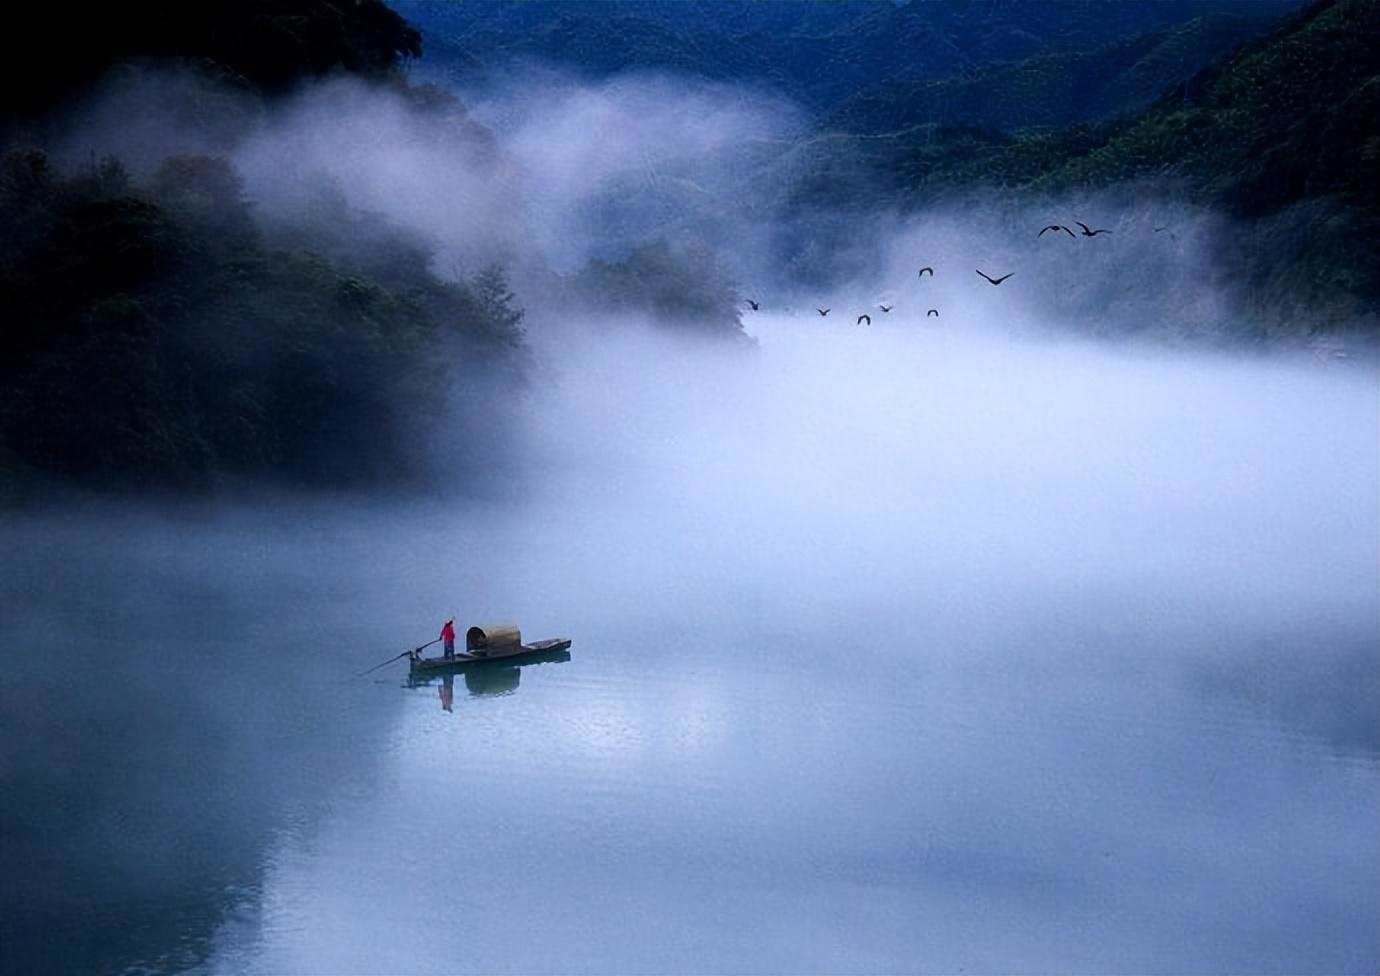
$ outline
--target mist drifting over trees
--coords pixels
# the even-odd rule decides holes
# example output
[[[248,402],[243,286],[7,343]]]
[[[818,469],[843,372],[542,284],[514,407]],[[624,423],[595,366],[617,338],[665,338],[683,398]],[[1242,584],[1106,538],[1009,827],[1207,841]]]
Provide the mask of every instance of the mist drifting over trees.
[[[515,458],[533,366],[591,323],[637,320],[661,329],[740,340],[751,333],[746,298],[774,312],[839,305],[836,322],[900,301],[900,321],[1189,345],[1297,348],[1364,361],[1374,346],[1379,207],[1366,177],[1373,64],[1359,53],[1377,31],[1374,6],[1356,1],[1120,4],[1111,18],[1080,4],[1014,1],[989,14],[963,5],[509,4],[210,4],[192,10],[142,2],[96,13],[81,40],[56,44],[54,57],[7,87],[0,172],[6,394],[0,408],[0,468],[12,499],[40,483],[147,492],[267,483],[433,485],[443,468]],[[13,37],[64,37],[53,14],[25,7]],[[1041,227],[1083,220],[1106,231],[1100,238],[1036,235]],[[1003,293],[984,292],[971,269],[1020,269]],[[906,291],[919,264],[941,270],[927,295]]]

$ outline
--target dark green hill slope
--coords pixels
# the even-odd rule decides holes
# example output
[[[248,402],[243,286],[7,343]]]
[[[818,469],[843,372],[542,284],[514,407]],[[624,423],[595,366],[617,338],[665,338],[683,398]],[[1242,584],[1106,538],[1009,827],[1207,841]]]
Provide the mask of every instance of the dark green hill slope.
[[[342,485],[421,475],[414,432],[441,414],[444,363],[464,363],[477,372],[513,370],[521,315],[512,309],[501,280],[447,285],[425,274],[428,250],[341,211],[333,221],[340,233],[387,248],[395,274],[333,262],[312,251],[275,246],[257,226],[233,168],[216,156],[169,157],[148,184],[136,185],[112,159],[83,174],[63,177],[40,152],[15,150],[0,158],[0,221],[7,229],[0,252],[0,472],[23,481],[46,478],[104,488],[175,489],[208,485],[233,477]]]
[[[1307,198],[1334,195],[1357,207],[1375,208],[1377,201],[1371,167],[1377,151],[1377,80],[1380,76],[1380,4],[1373,0],[1321,0],[1284,20],[1268,33],[1222,57],[1134,117],[1032,132],[1004,132],[994,127],[921,125],[872,137],[834,133],[841,154],[867,157],[874,172],[888,174],[894,183],[888,192],[934,196],[977,183],[1028,190],[1088,189],[1143,179],[1175,187],[1191,200],[1245,217],[1266,216]]]
[[[1264,31],[1270,22],[1263,18],[1211,14],[1165,30],[1113,41],[1087,50],[1064,50],[1041,54],[1014,64],[995,65],[964,75],[929,81],[894,80],[870,87],[846,100],[822,124],[822,128],[863,133],[886,133],[922,125],[969,127],[1010,131],[1039,126],[1059,126],[1143,111],[1173,85],[1185,82],[1217,58]]]
[[[1011,199],[1074,199],[1118,188],[1123,198],[1167,205],[1177,202],[1229,217],[1208,248],[1206,273],[1225,283],[1265,334],[1351,329],[1380,333],[1380,200],[1375,178],[1380,152],[1380,5],[1376,0],[1321,0],[1219,60],[1133,118],[1026,133],[921,126],[877,137],[833,136],[837,156],[867,159],[866,179],[850,187],[831,187],[834,196],[853,194],[870,205],[890,199],[920,207],[941,199],[1002,187]],[[809,188],[808,174],[796,183]]]
[[[394,0],[393,6],[424,32],[427,52],[421,66],[459,81],[498,80],[509,61],[533,59],[582,75],[596,77],[636,70],[667,70],[703,78],[770,84],[809,106],[826,109],[870,86],[894,79],[913,82],[961,75],[998,62],[1017,61],[1054,48],[1076,51],[1145,32],[1160,30],[1212,13],[1270,18],[1298,6],[1298,0],[1169,0],[1158,2],[1089,3],[1084,0],[916,0],[901,4],[871,0],[841,3],[782,2],[738,3],[727,0],[564,0],[509,0],[501,3],[457,4],[423,0]]]
[[[1140,177],[1173,178],[1190,186],[1196,197],[1244,216],[1268,215],[1306,198],[1335,194],[1372,211],[1378,203],[1375,163],[1380,154],[1380,4],[1372,0],[1323,0],[1201,73],[1180,93],[1164,99],[1138,120],[1114,131],[1104,144],[1059,166],[1045,181],[1054,185],[1083,185]]]
[[[320,205],[294,219],[255,211],[233,166],[220,155],[167,156],[136,179],[118,158],[61,163],[43,145],[51,137],[61,144],[71,108],[103,77],[133,78],[150,114],[171,100],[203,111],[195,128],[204,143],[229,149],[254,126],[254,112],[205,110],[245,102],[267,107],[301,80],[337,72],[386,83],[436,140],[454,139],[457,154],[475,142],[474,128],[450,96],[409,87],[397,69],[419,50],[417,33],[378,0],[260,0],[190,4],[139,1],[95,7],[76,33],[63,8],[31,6],[12,12],[3,39],[6,82],[0,101],[0,431],[0,499],[27,496],[35,486],[57,483],[109,489],[180,490],[243,480],[340,485],[425,478],[431,427],[446,422],[452,459],[485,453],[501,426],[481,392],[491,376],[511,392],[523,365],[521,318],[501,272],[490,270],[467,282],[440,281],[429,272],[432,247],[377,217],[354,213],[322,185]],[[19,59],[25,45],[48,44],[49,58]]]
[[[1137,179],[1170,180],[1184,187],[1188,198],[1247,220],[1228,244],[1241,272],[1241,285],[1262,315],[1303,308],[1315,328],[1346,324],[1380,333],[1380,72],[1380,4],[1372,0],[1322,0],[1262,40],[1250,44],[1197,77],[1182,97],[1169,98],[1091,151],[1077,155],[1041,179],[1042,186],[1084,187]]]

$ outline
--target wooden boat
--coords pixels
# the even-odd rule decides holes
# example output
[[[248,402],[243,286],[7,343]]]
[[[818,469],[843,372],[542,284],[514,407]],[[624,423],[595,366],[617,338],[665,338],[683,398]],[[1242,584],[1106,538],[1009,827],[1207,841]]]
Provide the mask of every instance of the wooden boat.
[[[466,634],[466,651],[452,656],[422,657],[419,652],[409,656],[410,670],[413,675],[424,674],[453,673],[499,661],[511,666],[533,663],[553,662],[569,660],[570,639],[559,638],[523,643],[518,628],[511,624],[470,627]]]

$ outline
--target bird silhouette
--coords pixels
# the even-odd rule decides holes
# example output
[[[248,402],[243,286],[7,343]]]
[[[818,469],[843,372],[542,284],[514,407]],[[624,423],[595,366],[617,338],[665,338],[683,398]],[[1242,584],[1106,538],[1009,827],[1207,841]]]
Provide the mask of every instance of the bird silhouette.
[[[755,301],[751,299],[744,299],[749,306],[754,311],[758,310],[760,306],[759,302]]]
[[[1042,229],[1037,236],[1041,236],[1048,231],[1062,231],[1066,233],[1071,237],[1077,238],[1070,229],[1062,225],[1048,225]]]
[[[995,279],[981,271],[977,270],[976,272],[991,284],[994,285],[1000,285],[1003,281],[1012,276],[1014,272],[1007,274]]]
[[[832,309],[826,308],[816,308],[817,312],[822,316],[827,316]]]
[[[1082,229],[1082,235],[1088,237],[1093,237],[1099,234],[1112,232],[1110,230],[1104,229],[1092,229],[1086,224],[1080,221],[1075,221]]]
[[[918,277],[923,277],[927,272],[933,277],[934,272],[932,267],[925,266],[919,269]]]
[[[867,314],[861,314],[857,319],[856,324],[862,324],[866,321],[866,324],[870,325],[872,320]]]
[[[939,317],[939,310],[932,308],[926,312],[927,317]]]
[[[879,304],[879,309],[885,313],[889,313],[894,306],[890,306],[882,304]]]

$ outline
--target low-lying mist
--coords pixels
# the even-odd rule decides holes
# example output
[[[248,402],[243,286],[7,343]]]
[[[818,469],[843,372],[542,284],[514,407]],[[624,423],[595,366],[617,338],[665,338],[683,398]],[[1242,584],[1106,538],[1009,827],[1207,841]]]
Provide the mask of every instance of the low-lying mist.
[[[1373,640],[1377,586],[1377,396],[1369,369],[1321,368],[1312,358],[1251,360],[1116,349],[1081,341],[969,333],[902,317],[900,308],[867,327],[806,314],[750,317],[760,348],[750,356],[670,341],[645,328],[627,328],[562,353],[549,386],[534,400],[525,494],[534,494],[556,559],[595,604],[656,605],[686,588],[698,597],[790,607],[771,623],[813,631],[867,614],[865,649],[906,643],[978,653],[1024,627],[1065,630],[1079,642],[1048,645],[1055,657],[1106,638],[1097,655],[1116,655],[1120,635],[1138,632],[1206,651],[1226,631],[1269,635],[1337,626],[1356,652]]]
[[[1235,285],[1213,263],[1231,222],[1177,201],[1171,187],[1123,187],[1080,198],[975,198],[906,211],[803,213],[789,186],[804,114],[774,93],[653,75],[584,84],[534,68],[519,83],[450,97],[434,90],[323,82],[266,113],[230,151],[262,222],[284,226],[343,212],[309,204],[322,191],[395,234],[336,228],[337,245],[386,263],[390,247],[429,247],[435,275],[463,275],[494,261],[507,265],[525,314],[526,374],[481,388],[518,419],[476,451],[476,423],[416,422],[442,480],[514,510],[472,516],[538,551],[549,585],[520,572],[447,581],[468,595],[519,580],[474,608],[559,618],[592,605],[629,613],[687,592],[733,601],[785,601],[770,626],[825,627],[832,616],[869,612],[888,639],[977,648],[989,637],[1031,626],[1107,636],[1148,626],[1167,640],[1211,649],[1215,627],[1267,635],[1337,626],[1353,650],[1375,624],[1377,430],[1373,347],[1330,343],[1251,358],[1193,350],[1266,334],[1237,312]],[[665,264],[601,278],[643,295],[584,295],[579,309],[565,306],[571,271],[668,239],[662,260],[711,253],[717,270],[667,273]],[[124,83],[87,110],[67,152],[128,150],[115,120],[140,90]],[[668,299],[713,288],[721,332],[746,331],[758,344],[703,342],[667,313]],[[137,129],[144,156],[188,148],[197,130],[173,121],[162,134]],[[460,383],[469,364],[459,359],[445,373]],[[810,234],[828,223],[828,252]],[[462,499],[453,518],[472,519]],[[1118,345],[1128,335],[1158,341]]]
[[[572,323],[560,348],[540,349],[510,465],[453,473],[483,486],[478,498],[333,500],[294,494],[152,510],[96,504],[3,529],[4,642],[17,650],[2,696],[7,734],[0,769],[23,802],[6,815],[20,844],[5,855],[15,877],[37,872],[39,853],[58,869],[11,908],[28,940],[65,911],[74,878],[100,878],[79,895],[134,932],[212,931],[229,891],[252,901],[262,850],[281,829],[304,830],[383,774],[354,754],[369,749],[397,695],[349,677],[433,636],[441,620],[518,622],[528,638],[573,637],[581,675],[638,672],[681,659],[732,660],[742,682],[785,669],[920,673],[936,710],[948,688],[1024,689],[1052,709],[1134,684],[1150,697],[1239,711],[1329,754],[1371,762],[1380,749],[1376,631],[1380,617],[1377,395],[1372,372],[1298,357],[1252,359],[1119,349],[1082,341],[947,331],[919,320],[838,325],[813,314],[750,317],[756,349],[674,335],[646,321]],[[95,938],[68,947],[85,960],[124,950]],[[800,769],[778,774],[808,797]]]
[[[429,250],[433,275],[460,278],[494,262],[507,266],[524,318],[527,365],[479,387],[464,375],[492,368],[460,358],[437,375],[467,389],[458,422],[418,416],[416,436],[442,480],[536,509],[556,538],[556,566],[597,550],[608,560],[569,575],[612,596],[656,581],[730,590],[724,598],[802,592],[801,614],[829,616],[831,594],[852,608],[922,607],[926,626],[968,641],[1026,619],[1164,627],[1183,618],[1201,640],[1205,623],[1245,614],[1263,634],[1318,618],[1373,623],[1376,471],[1373,348],[1331,344],[1247,361],[1191,349],[1265,334],[1238,312],[1233,282],[1213,263],[1231,222],[1177,201],[1171,187],[1121,187],[1080,198],[975,197],[904,211],[805,211],[790,182],[819,141],[805,138],[806,114],[773,92],[657,75],[585,83],[534,67],[510,85],[452,96],[432,88],[325,81],[255,115],[236,99],[205,103],[213,124],[174,113],[164,127],[117,125],[139,100],[207,84],[156,74],[116,81],[77,118],[64,147],[70,156],[109,151],[154,162],[162,151],[227,151],[261,222],[278,234],[317,222],[315,241],[357,266],[386,265],[393,251]],[[704,309],[724,335],[744,330],[760,343],[701,344],[667,309]],[[519,418],[499,436],[481,438],[474,390]],[[587,278],[626,292],[601,296],[586,283],[578,309],[566,306],[572,275],[596,259],[607,273]],[[663,240],[672,244],[647,265],[619,261]],[[1115,345],[1126,336],[1205,342]]]
[[[0,768],[7,796],[5,874],[50,881],[3,901],[28,923],[21,959],[38,958],[85,876],[105,879],[89,899],[127,928],[159,925],[161,901],[204,896],[214,926],[231,887],[253,883],[272,831],[309,820],[375,772],[352,761],[398,704],[347,678],[433,636],[441,621],[517,620],[528,638],[573,637],[583,667],[612,667],[609,634],[646,634],[651,662],[712,647],[752,668],[755,655],[828,655],[842,671],[904,662],[954,682],[1019,682],[1069,701],[1108,679],[1227,699],[1342,756],[1380,754],[1380,400],[1372,342],[1267,343],[1272,330],[1239,312],[1240,283],[1219,262],[1232,222],[1176,200],[1172,187],[1123,187],[1080,198],[971,197],[900,209],[810,208],[794,183],[820,148],[789,101],[760,90],[639,76],[589,85],[537,71],[510,88],[459,94],[331,80],[274,107],[189,98],[212,117],[123,120],[167,80],[157,73],[113,86],[61,141],[69,162],[111,152],[150,173],[168,152],[224,154],[242,176],[258,229],[285,250],[308,243],[349,271],[386,267],[403,297],[419,272],[459,282],[502,264],[523,311],[521,339],[483,357],[441,347],[433,374],[455,407],[448,419],[418,410],[408,432],[437,482],[361,493],[234,491],[162,505],[91,500],[0,525],[0,638],[11,651],[11,678],[0,689]],[[330,735],[341,712],[359,709],[358,740]],[[371,445],[345,431],[330,442],[368,454]],[[82,965],[106,950],[90,936]]]
[[[918,267],[933,266],[964,291],[937,287],[916,300],[972,321],[996,309],[973,270],[1016,275],[1007,287],[1030,311],[1078,333],[1116,335],[1260,337],[1249,322],[1234,322],[1230,258],[1238,229],[1230,220],[1178,201],[1173,187],[1141,184],[1058,198],[993,191],[879,206],[885,194],[857,194],[858,185],[887,179],[824,138],[810,135],[806,113],[776,92],[662,75],[633,75],[589,84],[532,65],[510,84],[454,94],[430,87],[386,88],[343,79],[320,83],[268,108],[181,73],[117,76],[79,112],[53,148],[74,165],[107,152],[148,173],[169,153],[225,153],[242,175],[259,219],[270,226],[340,223],[340,212],[316,204],[321,194],[337,194],[352,213],[387,220],[398,233],[353,242],[355,248],[387,249],[404,233],[433,250],[432,271],[443,278],[466,274],[496,262],[509,269],[530,309],[545,275],[577,271],[593,258],[616,261],[648,242],[692,240],[719,253],[750,297],[827,302],[830,296],[862,308],[913,283]],[[1049,224],[1067,225],[1071,233],[1038,234]],[[1086,238],[1076,220],[1108,233]]]

